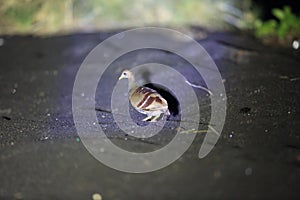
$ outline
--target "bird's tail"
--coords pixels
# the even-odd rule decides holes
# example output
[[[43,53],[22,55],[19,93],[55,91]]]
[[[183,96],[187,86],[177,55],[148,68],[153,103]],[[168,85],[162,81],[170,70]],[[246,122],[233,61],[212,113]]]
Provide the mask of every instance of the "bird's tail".
[[[168,117],[170,114],[170,112],[168,108],[165,113]]]

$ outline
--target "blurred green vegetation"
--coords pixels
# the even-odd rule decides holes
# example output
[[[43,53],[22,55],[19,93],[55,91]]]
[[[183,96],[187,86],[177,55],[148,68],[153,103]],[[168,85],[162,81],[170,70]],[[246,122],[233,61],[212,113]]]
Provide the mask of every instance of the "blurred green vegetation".
[[[224,23],[219,7],[220,3],[228,2],[229,3],[240,2],[237,0],[217,0],[213,1],[207,0],[167,0],[163,1],[155,0],[53,0],[49,1],[41,0],[0,0],[0,34],[20,33],[47,34],[78,30],[93,30],[97,29],[130,27],[148,25],[166,25],[170,26],[193,25],[199,25],[216,29],[228,27],[228,24]],[[249,2],[252,0],[245,0]]]
[[[166,0],[162,1],[158,0],[53,0],[49,1],[41,0],[0,0],[0,34],[21,34],[25,33],[34,34],[58,34],[67,32],[82,31],[93,31],[101,29],[117,29],[122,28],[152,25],[157,26],[167,26],[176,27],[188,25],[196,25],[216,30],[223,29],[235,28],[252,32],[259,38],[288,43],[294,38],[300,37],[300,17],[292,13],[290,7],[286,6],[282,9],[273,9],[274,20],[263,21],[259,18],[260,12],[259,8],[252,4],[252,0],[217,0],[213,1],[207,0]]]
[[[282,41],[282,42],[291,40],[294,38],[300,37],[300,17],[292,13],[290,6],[286,6],[282,9],[276,8],[272,10],[272,13],[277,20],[273,19],[264,22],[258,19],[256,20],[254,24],[255,32],[256,36],[260,38],[270,37],[277,38],[277,39]]]

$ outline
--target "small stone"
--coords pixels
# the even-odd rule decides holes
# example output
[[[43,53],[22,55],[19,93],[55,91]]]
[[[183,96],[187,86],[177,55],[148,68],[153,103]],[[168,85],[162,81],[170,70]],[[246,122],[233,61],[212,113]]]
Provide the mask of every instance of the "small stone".
[[[102,196],[98,193],[96,193],[92,195],[92,199],[95,200],[102,200]]]
[[[300,40],[294,40],[292,44],[292,45],[295,50],[299,49],[300,44]]]
[[[80,142],[80,138],[78,136],[76,139],[77,142]]]
[[[260,89],[256,89],[258,90],[254,90],[254,92],[255,94],[260,93]]]
[[[248,167],[250,168],[246,168],[245,171],[245,175],[248,176],[252,175],[252,168]]]
[[[42,141],[48,140],[49,138],[49,136],[43,136],[39,139]]]

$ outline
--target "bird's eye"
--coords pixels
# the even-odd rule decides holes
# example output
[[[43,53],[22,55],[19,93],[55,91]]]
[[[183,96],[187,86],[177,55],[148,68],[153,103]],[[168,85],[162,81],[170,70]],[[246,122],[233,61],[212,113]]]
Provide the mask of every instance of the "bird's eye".
[[[127,76],[127,73],[125,72],[124,71],[123,75]]]

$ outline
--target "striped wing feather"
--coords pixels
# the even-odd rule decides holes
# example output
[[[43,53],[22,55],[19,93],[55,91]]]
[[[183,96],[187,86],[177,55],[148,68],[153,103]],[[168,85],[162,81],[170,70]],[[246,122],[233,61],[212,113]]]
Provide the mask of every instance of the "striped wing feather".
[[[167,108],[168,105],[165,99],[154,90],[150,88],[144,87],[138,87],[138,88],[132,91],[130,91],[130,99],[131,103],[137,110],[148,111],[155,111]]]
[[[153,103],[152,102],[149,106],[142,108],[146,111],[153,111],[160,110],[167,107],[167,103],[163,101],[162,101],[161,97],[162,99],[161,95],[160,97],[153,97],[154,100]]]

